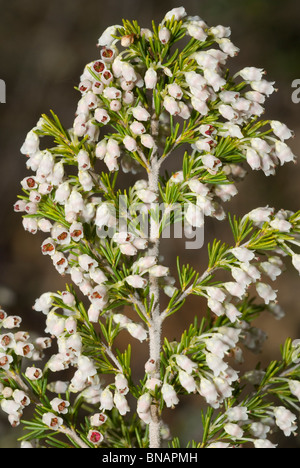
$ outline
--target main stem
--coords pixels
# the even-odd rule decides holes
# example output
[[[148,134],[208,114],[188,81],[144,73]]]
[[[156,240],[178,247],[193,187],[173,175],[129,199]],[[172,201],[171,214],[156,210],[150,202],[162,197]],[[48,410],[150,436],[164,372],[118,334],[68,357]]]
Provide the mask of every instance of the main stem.
[[[149,276],[150,294],[150,299],[153,303],[151,314],[151,320],[149,332],[150,359],[156,362],[156,373],[155,377],[159,378],[161,343],[161,323],[158,278],[150,274]],[[151,421],[149,427],[149,434],[150,448],[159,448],[161,441],[160,434],[161,424],[158,403],[153,403],[151,407]],[[154,218],[150,216],[150,247],[148,251],[148,256],[154,256],[158,262],[159,252],[159,225]],[[156,158],[153,158],[150,171],[149,172],[149,189],[158,196],[159,163]]]

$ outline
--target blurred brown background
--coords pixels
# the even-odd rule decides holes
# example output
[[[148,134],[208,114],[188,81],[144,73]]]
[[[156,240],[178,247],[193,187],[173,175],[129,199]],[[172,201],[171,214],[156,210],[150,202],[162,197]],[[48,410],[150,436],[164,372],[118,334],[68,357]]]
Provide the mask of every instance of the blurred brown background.
[[[20,180],[27,175],[24,158],[19,151],[27,132],[35,125],[41,113],[54,109],[66,127],[71,126],[79,94],[74,89],[85,64],[98,56],[96,42],[102,31],[111,24],[120,24],[122,18],[135,19],[145,27],[150,27],[152,18],[158,23],[167,11],[180,5],[180,1],[166,0],[109,0],[50,0],[0,0],[0,79],[5,80],[7,88],[6,104],[0,104],[0,302],[9,312],[22,315],[25,329],[44,330],[44,318],[31,310],[35,298],[45,291],[64,288],[64,281],[56,273],[48,259],[40,255],[41,235],[33,236],[23,231],[20,215],[14,213],[12,207],[20,191]],[[300,131],[300,105],[293,104],[291,98],[293,80],[300,78],[299,52],[300,48],[300,3],[296,0],[213,0],[184,0],[183,4],[189,15],[199,15],[211,25],[223,24],[232,28],[232,40],[242,51],[232,63],[233,70],[248,66],[264,67],[268,72],[268,79],[276,82],[279,92],[268,100],[266,116],[286,122],[297,134],[291,144],[295,153],[299,155]],[[226,207],[232,212],[243,214],[255,207],[268,205],[295,210],[300,209],[300,166],[289,165],[278,170],[277,176],[268,178],[259,173],[250,174],[244,183],[240,185],[240,194]],[[259,323],[269,335],[262,362],[278,357],[279,346],[287,337],[300,338],[299,276],[289,265],[286,274],[276,282],[275,288],[279,290],[279,300],[288,315],[279,322],[266,315]],[[186,403],[178,408],[176,415],[168,417],[175,425],[174,436],[183,431],[183,439],[196,438],[199,433],[199,412],[195,415],[194,406]],[[174,267],[177,254],[182,251],[182,261],[189,262],[201,271],[206,262],[206,250],[184,252],[184,241],[163,242],[165,263]],[[188,320],[203,313],[196,297],[186,302],[186,312],[175,316],[165,332],[169,338],[179,337]],[[15,447],[15,432],[9,429],[6,417],[0,414],[0,447]],[[226,224],[208,221],[205,234],[207,240],[216,236],[226,241],[230,239]],[[143,345],[135,344],[140,360],[136,362],[139,377],[146,357]],[[290,438],[285,443],[285,447],[299,447],[297,440]],[[249,367],[258,359],[250,357]],[[194,405],[200,406],[197,398]]]

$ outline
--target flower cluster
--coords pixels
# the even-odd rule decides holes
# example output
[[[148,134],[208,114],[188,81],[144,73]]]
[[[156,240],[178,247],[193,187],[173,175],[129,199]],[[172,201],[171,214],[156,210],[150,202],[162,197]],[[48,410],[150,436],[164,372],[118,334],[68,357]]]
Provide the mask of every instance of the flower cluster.
[[[85,67],[78,83],[80,97],[71,128],[65,129],[56,115],[43,116],[27,135],[20,152],[27,157],[26,167],[32,172],[21,181],[23,192],[13,209],[22,213],[25,231],[46,233],[40,250],[53,264],[58,273],[72,280],[64,291],[43,293],[35,302],[33,309],[45,315],[47,337],[40,337],[31,343],[26,332],[7,333],[0,336],[0,365],[1,405],[13,426],[19,424],[24,408],[30,404],[35,406],[33,421],[24,421],[28,434],[21,445],[26,448],[36,439],[45,441],[45,446],[65,446],[57,434],[65,434],[75,447],[159,447],[163,438],[170,438],[170,431],[164,426],[162,412],[179,404],[181,395],[198,394],[208,407],[202,416],[204,431],[200,447],[222,448],[251,443],[257,448],[276,447],[266,436],[278,427],[287,437],[296,432],[295,409],[299,410],[300,380],[299,345],[288,339],[282,349],[282,360],[274,362],[264,370],[251,371],[243,375],[233,367],[244,360],[244,347],[257,353],[267,335],[252,324],[255,317],[267,310],[278,319],[284,314],[277,302],[277,289],[271,285],[285,269],[283,257],[291,257],[293,265],[300,272],[299,236],[300,214],[285,210],[276,211],[268,206],[255,209],[240,219],[229,217],[234,243],[228,246],[216,240],[208,247],[209,265],[202,275],[178,260],[178,275],[173,275],[160,256],[160,239],[165,228],[180,220],[188,233],[203,227],[206,215],[221,221],[226,218],[225,203],[238,193],[237,184],[251,170],[262,170],[266,176],[273,175],[278,166],[296,160],[286,141],[293,136],[288,127],[277,120],[262,120],[265,101],[275,90],[274,83],[266,80],[263,68],[246,67],[231,77],[226,62],[240,52],[230,39],[230,27],[210,27],[199,17],[188,17],[183,6],[169,11],[160,23],[151,30],[129,21],[107,28],[98,40],[99,56]],[[162,339],[162,323],[181,308],[191,294],[204,297],[208,307],[193,324],[171,342]],[[135,382],[131,359],[131,341],[137,346],[149,345],[149,356],[139,383]],[[187,149],[180,159],[182,165],[175,173],[162,175],[161,167],[183,144]],[[20,317],[8,317],[0,310],[0,326],[8,330],[20,326]],[[120,170],[136,175],[134,184],[121,191],[118,184]],[[126,330],[130,344],[123,352],[115,344],[115,339]],[[161,311],[160,292],[166,295],[167,306]],[[66,371],[66,381],[56,380],[56,373]],[[220,282],[216,275],[221,270],[228,276]],[[176,49],[176,44],[185,37],[187,44]],[[245,383],[249,386],[248,397],[242,397]],[[25,370],[23,360],[34,360]],[[46,351],[55,339],[56,348]],[[280,405],[273,401],[280,392]],[[45,148],[50,138],[54,146]],[[178,438],[170,442],[176,448]],[[77,428],[76,420],[85,421]]]

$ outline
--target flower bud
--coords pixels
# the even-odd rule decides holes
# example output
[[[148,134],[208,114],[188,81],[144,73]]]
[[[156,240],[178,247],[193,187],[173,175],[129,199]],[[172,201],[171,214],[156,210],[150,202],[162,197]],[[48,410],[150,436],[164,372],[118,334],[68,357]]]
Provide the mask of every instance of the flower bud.
[[[18,327],[20,327],[20,325],[22,321],[21,317],[17,316],[8,316],[3,320],[2,325],[2,327],[8,329],[12,329]]]
[[[137,135],[141,135],[147,132],[143,124],[137,121],[135,121],[130,125],[130,129],[133,134]]]
[[[166,96],[164,99],[163,104],[165,108],[170,114],[171,115],[178,115],[180,112],[180,108],[176,100],[171,96]]]
[[[67,228],[61,224],[57,223],[55,223],[52,228],[51,233],[52,237],[55,241],[58,244],[65,245],[69,244],[70,240],[70,237],[69,232]]]
[[[146,382],[145,387],[149,390],[153,392],[155,392],[156,389],[161,387],[162,383],[160,379],[154,377],[150,377]]]
[[[131,323],[131,320],[129,318],[122,314],[114,314],[113,317],[113,319],[115,323],[121,325],[119,326],[124,327],[129,323]]]
[[[153,265],[155,266],[151,267],[149,271],[150,275],[157,277],[163,277],[168,275],[169,273],[169,269],[170,268],[159,265]]]
[[[107,281],[107,277],[106,276],[99,268],[96,268],[90,272],[90,276],[92,280],[96,283],[100,285],[101,284]]]
[[[135,238],[133,241],[133,245],[139,250],[143,250],[147,248],[148,246],[148,240],[143,238]]]
[[[239,298],[242,299],[246,292],[245,287],[245,285],[235,282],[226,282],[225,281],[224,286],[226,289],[231,295]]]
[[[47,316],[46,323],[47,327],[45,331],[46,331],[52,335],[56,336],[56,337],[60,335],[64,332],[65,326],[65,319],[63,318],[58,317],[55,313],[51,311]]]
[[[265,73],[263,69],[259,69],[254,67],[246,67],[239,72],[239,75],[246,81],[260,81]]]
[[[9,348],[13,348],[15,345],[15,341],[14,334],[10,333],[8,333],[0,335],[0,346],[3,350],[7,350]]]
[[[107,418],[107,416],[103,413],[97,413],[90,417],[90,422],[92,426],[97,427],[101,426],[102,425],[106,422]]]
[[[131,336],[141,342],[145,341],[147,338],[147,333],[145,329],[141,325],[133,323],[127,323],[125,327]]]
[[[123,139],[123,143],[125,147],[128,151],[132,152],[136,151],[137,147],[137,143],[135,139],[132,137],[128,135]]]
[[[294,432],[297,428],[297,426],[295,422],[296,421],[296,417],[291,411],[286,408],[282,406],[281,406],[274,409],[274,413],[276,425],[283,431],[286,437],[289,437],[293,431]]]
[[[136,195],[137,193],[138,198],[145,203],[152,203],[156,201],[157,197],[155,193],[148,189],[140,189],[142,190],[137,190]]]
[[[193,71],[189,72],[186,72],[185,74],[185,78],[187,83],[190,87],[194,87],[200,90],[202,90],[206,85],[207,87],[207,83],[205,79],[202,75],[197,73]]]
[[[178,104],[180,111],[178,115],[185,120],[190,118],[191,114],[189,107],[183,102],[181,100]]]
[[[88,152],[84,150],[80,150],[77,156],[78,168],[81,170],[85,170],[90,169],[91,165],[90,162],[90,158]]]
[[[10,364],[13,360],[12,356],[8,355],[7,355],[4,353],[0,353],[0,368],[4,370],[9,370],[10,366]]]
[[[183,370],[188,374],[190,374],[194,371],[193,370],[197,368],[197,364],[195,363],[185,355],[176,355],[176,361],[179,367]]]
[[[248,419],[248,411],[247,407],[236,406],[236,407],[229,408],[226,412],[226,414],[228,418],[229,421],[234,422],[243,421],[247,421]]]
[[[238,115],[236,111],[229,105],[228,105],[223,104],[219,106],[219,111],[222,116],[227,120],[232,121],[237,119],[238,117]]]
[[[243,430],[236,424],[230,423],[228,423],[224,425],[224,428],[225,432],[235,439],[239,439],[243,437]]]
[[[30,405],[30,399],[28,395],[22,390],[17,390],[19,389],[13,391],[13,398],[17,404],[18,402],[22,407]]]
[[[292,257],[292,263],[293,265],[299,273],[300,275],[300,254],[293,254]]]
[[[202,210],[197,206],[191,203],[188,203],[188,206],[186,211],[185,218],[190,225],[194,227],[203,227],[204,223],[204,215]]]
[[[139,105],[132,109],[132,113],[135,119],[139,121],[147,121],[150,119],[150,115],[148,111],[143,107]]]
[[[139,397],[137,404],[137,410],[138,414],[143,413],[147,413],[150,409],[151,404],[152,400],[151,396],[149,393],[145,393]]]
[[[187,34],[192,37],[200,41],[205,41],[207,37],[207,35],[203,28],[200,26],[196,24],[188,23],[186,26],[187,30]]]
[[[121,46],[124,47],[130,47],[130,46],[134,41],[134,34],[129,34],[131,35],[126,35],[121,38]]]
[[[133,256],[137,254],[137,248],[133,245],[129,243],[125,243],[127,244],[120,244],[119,246],[120,250],[124,255]]]
[[[128,82],[135,82],[137,79],[137,75],[133,66],[126,62],[121,61],[121,70],[123,78]]]
[[[114,111],[115,112],[119,112],[121,110],[122,106],[120,101],[118,100],[112,100],[110,103],[110,110]]]
[[[33,234],[36,234],[38,230],[38,224],[36,219],[34,218],[24,218],[22,222],[24,229],[29,232]]]
[[[159,40],[163,43],[161,44],[166,44],[170,41],[171,35],[171,34],[168,28],[164,27],[159,30]]]
[[[140,32],[141,36],[143,36],[148,40],[153,37],[153,33],[150,29],[146,28],[141,28]]]
[[[176,99],[181,99],[183,95],[182,89],[181,88],[178,84],[174,83],[170,84],[169,84],[167,88],[170,95],[171,96]]]
[[[13,400],[11,400],[3,399],[1,402],[1,408],[6,414],[17,416],[21,408],[21,405]]]
[[[249,213],[248,214],[249,219],[252,220],[255,225],[259,225],[264,223],[266,222],[270,222],[270,219],[275,209],[267,207],[263,207],[261,208],[257,208],[253,210]],[[241,259],[237,257],[239,260],[243,261]],[[253,257],[254,259],[254,255],[252,251]]]
[[[110,47],[111,45],[115,40],[113,36],[117,33],[117,29],[122,27],[118,25],[112,25],[114,26],[110,26],[107,28],[105,30],[102,34],[98,40],[98,46]]]
[[[93,63],[92,67],[95,72],[99,74],[103,73],[106,68],[105,64],[102,60],[98,60]]]
[[[31,130],[27,135],[24,143],[21,148],[20,152],[25,155],[30,155],[36,153],[39,149],[39,138],[37,134],[32,130]]]
[[[217,406],[218,394],[215,385],[210,381],[204,378],[201,378],[200,385],[199,393],[206,399],[207,403],[213,406],[213,407]]]
[[[49,402],[53,410],[61,414],[67,414],[68,412],[68,408],[70,405],[71,404],[67,401],[60,398],[55,398]]]
[[[34,447],[32,443],[32,442],[25,441],[21,441],[21,443],[20,448],[23,449],[33,449]]]
[[[130,105],[134,102],[135,98],[134,99],[134,94],[130,91],[126,91],[123,95],[123,104]]]
[[[145,135],[141,135],[141,141],[142,145],[149,149],[153,149],[156,148],[156,144],[154,138],[149,134],[143,134]]]
[[[232,249],[231,250],[231,251],[233,254],[239,261],[244,262],[249,262],[254,259],[255,255],[255,253],[245,247],[237,247]]]
[[[154,89],[157,83],[157,74],[156,70],[153,69],[155,68],[149,68],[146,72],[144,77],[145,85],[147,89]]]
[[[127,401],[124,395],[123,395],[118,392],[116,392],[114,396],[114,403],[120,414],[123,416],[128,412],[130,411],[130,409]]]
[[[24,212],[25,210],[26,205],[26,201],[24,200],[18,200],[14,205],[14,211],[17,212]]]
[[[84,191],[88,192],[91,191],[94,186],[95,185],[92,177],[90,173],[84,170],[85,171],[80,171],[78,172],[78,176],[79,182],[82,187]]]
[[[96,445],[100,444],[103,440],[104,438],[102,434],[100,432],[93,429],[89,430],[87,437],[89,441],[95,445]]]
[[[10,387],[3,387],[3,383],[2,385],[3,389],[2,389],[1,393],[3,397],[7,399],[11,398],[13,393],[13,389]]]
[[[257,170],[261,169],[262,162],[260,157],[258,153],[252,148],[247,148],[246,157],[248,163],[253,170]]]
[[[218,39],[219,46],[222,51],[227,54],[231,57],[233,57],[237,55],[239,51],[239,48],[234,45],[229,38],[223,38],[219,40]]]
[[[94,115],[97,122],[101,123],[106,124],[110,121],[110,117],[108,113],[105,109],[101,108],[97,108]]]
[[[284,142],[278,141],[277,141],[275,145],[275,149],[276,155],[278,158],[281,164],[282,165],[288,162],[295,162],[296,157],[292,152],[288,145],[287,146]]]
[[[45,413],[42,418],[43,423],[48,426],[51,430],[55,431],[59,429],[59,428],[63,423],[63,419],[50,412],[46,413]]]
[[[124,375],[122,374],[117,374],[115,378],[115,385],[118,392],[124,395],[126,395],[129,391],[128,382]]]
[[[176,7],[178,8],[174,8],[166,13],[165,18],[164,16],[164,21],[172,20],[174,18],[175,21],[179,21],[185,17],[187,15],[184,7]]]
[[[26,190],[32,190],[37,188],[37,184],[36,179],[34,176],[32,176],[24,178],[21,182],[22,187]]]
[[[94,81],[96,82],[93,82],[92,88],[92,92],[96,95],[101,95],[104,89],[104,87],[103,83],[99,81]]]
[[[104,47],[100,52],[101,59],[106,63],[110,63],[114,60],[116,53],[116,48]]]
[[[49,292],[45,293],[43,293],[38,299],[37,298],[33,307],[34,310],[39,311],[46,315],[48,314],[51,308],[53,300],[53,294]]]
[[[167,407],[173,407],[180,402],[179,401],[179,400],[176,393],[174,389],[170,384],[164,383],[161,389],[163,398],[165,402]]]
[[[156,362],[155,360],[150,358],[145,364],[145,372],[149,374],[151,374],[155,372],[156,370]]]
[[[68,182],[65,182],[59,186],[56,190],[55,195],[55,201],[61,204],[64,204],[69,198],[71,192],[70,190],[70,186]]]
[[[193,377],[186,372],[181,370],[180,370],[178,375],[181,386],[189,393],[192,393],[196,391],[196,383]]]
[[[289,139],[293,136],[293,134],[291,130],[284,124],[278,121],[271,121],[271,127],[275,135],[282,141]]]
[[[102,392],[100,397],[101,409],[111,411],[114,406],[113,395],[107,386]]]
[[[253,90],[258,92],[267,96],[269,96],[274,93],[275,89],[273,85],[276,83],[274,82],[269,82],[265,80],[262,80],[258,81],[252,81],[250,84]]]
[[[88,310],[88,317],[90,322],[92,323],[96,323],[98,322],[101,310],[101,308],[96,304],[91,304]]]
[[[208,113],[209,109],[206,103],[202,100],[194,96],[192,96],[191,101],[192,107],[198,112],[202,115],[206,115]]]
[[[270,285],[263,283],[259,282],[258,284],[257,282],[256,288],[257,292],[262,299],[264,300],[265,304],[268,304],[276,299],[277,296],[276,291],[273,290]]]
[[[65,327],[67,332],[70,334],[72,334],[76,332],[77,326],[77,322],[75,318],[71,316],[70,318],[69,316],[65,323]]]
[[[103,140],[99,142],[96,147],[95,154],[97,158],[102,159],[105,157],[107,150],[107,141],[105,140]]]

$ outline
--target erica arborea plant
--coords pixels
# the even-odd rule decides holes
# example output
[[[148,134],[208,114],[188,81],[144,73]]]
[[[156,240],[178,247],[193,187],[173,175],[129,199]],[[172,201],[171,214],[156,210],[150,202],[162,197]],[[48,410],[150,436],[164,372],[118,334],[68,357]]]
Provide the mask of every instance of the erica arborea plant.
[[[152,30],[141,28],[135,20],[107,28],[99,39],[98,57],[85,67],[78,84],[79,100],[73,125],[66,129],[55,114],[44,115],[27,135],[20,152],[27,157],[28,176],[21,181],[23,192],[14,206],[15,211],[22,212],[24,229],[34,234],[40,231],[46,234],[40,250],[68,282],[64,291],[43,293],[34,304],[34,310],[45,315],[45,336],[31,340],[28,333],[20,331],[21,319],[1,311],[0,361],[1,405],[12,426],[24,425],[26,432],[21,447],[134,448],[180,447],[182,435],[176,433],[164,423],[164,408],[178,408],[182,395],[196,394],[199,399],[199,428],[189,446],[197,448],[227,448],[244,445],[257,448],[275,448],[271,433],[279,429],[288,437],[296,432],[300,393],[300,342],[287,339],[281,349],[282,358],[263,369],[258,367],[243,374],[234,366],[242,361],[245,347],[255,351],[261,348],[266,335],[252,324],[266,310],[278,317],[282,315],[273,283],[289,261],[300,271],[299,237],[300,213],[282,209],[277,211],[270,206],[259,207],[239,218],[226,213],[226,202],[238,193],[237,185],[251,169],[263,171],[266,176],[275,174],[276,167],[296,160],[286,141],[293,135],[287,126],[279,121],[262,119],[265,101],[275,90],[273,82],[267,81],[263,69],[248,66],[232,76],[226,65],[228,58],[236,56],[239,50],[230,40],[230,27],[210,27],[199,17],[189,17],[181,6],[169,11],[159,25],[153,24]],[[197,271],[178,259],[178,271],[172,272],[160,258],[160,240],[173,224],[194,240],[188,248],[203,248],[203,231],[206,216],[231,225],[232,243],[225,244],[216,239],[208,245],[208,264]],[[203,296],[206,306],[198,311],[197,317],[171,341],[163,336],[163,324],[184,311],[186,299],[192,295]],[[119,334],[138,341],[149,350],[144,375],[137,380],[130,346],[119,350],[114,343]],[[122,173],[136,174],[136,183],[121,190],[118,185]],[[166,174],[167,163],[175,152],[182,168],[175,173]]]

